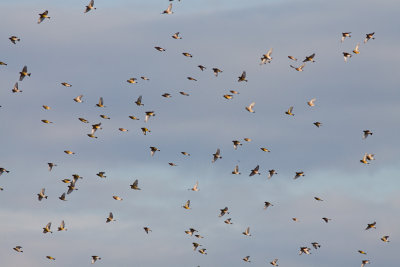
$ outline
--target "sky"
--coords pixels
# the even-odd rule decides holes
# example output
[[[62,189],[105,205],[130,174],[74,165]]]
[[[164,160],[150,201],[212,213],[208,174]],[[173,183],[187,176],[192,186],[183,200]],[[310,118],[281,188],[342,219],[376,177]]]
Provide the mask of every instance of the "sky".
[[[221,0],[173,1],[172,15],[162,15],[170,1],[95,1],[96,10],[83,14],[88,1],[6,1],[0,4],[0,61],[8,64],[0,67],[0,166],[11,172],[0,175],[0,252],[1,266],[90,266],[92,254],[102,257],[95,265],[112,266],[202,266],[270,266],[269,262],[277,258],[279,266],[317,267],[360,266],[362,260],[371,260],[371,266],[398,267],[400,210],[398,140],[400,110],[397,73],[400,56],[396,52],[400,34],[397,11],[400,7],[398,1],[291,1],[259,0],[245,1]],[[64,203],[57,198],[68,189],[61,179],[71,179],[73,173],[83,177]],[[10,92],[25,65],[32,74],[19,83],[20,94]],[[312,247],[310,242],[318,242],[322,247],[308,255],[299,255],[300,247]],[[289,66],[300,66],[305,57],[314,53],[316,62],[306,64],[302,73]],[[271,63],[260,65],[260,57],[273,47]],[[359,42],[361,51],[344,62],[342,52],[351,52]],[[102,122],[102,129],[96,132],[97,139],[88,138],[93,124]],[[359,163],[365,152],[376,156],[368,165]],[[192,242],[199,242],[208,254],[202,255],[192,249]],[[199,240],[184,233],[191,227],[205,237]],[[36,195],[45,187],[48,198],[38,202]],[[49,10],[49,18],[38,24],[38,14]],[[53,233],[42,234],[42,228],[51,221]],[[230,90],[239,91],[230,101],[222,97]],[[363,44],[365,34],[375,32],[375,39]],[[145,111],[154,111],[156,115],[144,123]],[[262,174],[249,177],[250,171],[258,165]],[[228,206],[230,214],[218,218],[220,209]],[[352,36],[341,43],[341,32],[352,32]],[[14,45],[7,39],[14,34],[22,40]],[[219,147],[222,158],[212,163],[213,155]],[[57,228],[64,219],[67,231],[58,233]],[[141,191],[132,190],[130,186],[137,178]],[[116,222],[105,223],[109,212],[113,212]],[[246,112],[245,107],[255,101],[254,113]],[[243,71],[247,73],[247,82],[237,82]],[[234,150],[232,140],[239,140],[243,145]],[[366,225],[376,221],[376,229],[365,230]],[[224,71],[215,77],[211,69],[216,67]],[[72,101],[77,95],[83,95],[82,104]],[[95,107],[101,96],[104,100],[104,108]],[[181,208],[187,200],[191,201],[191,210]],[[237,164],[242,175],[230,174]],[[268,180],[267,175],[272,168],[278,173]],[[363,140],[363,129],[374,133]],[[143,136],[140,127],[146,127],[152,131]],[[197,193],[190,190],[197,181],[200,189]],[[137,84],[126,83],[130,77],[138,78]],[[316,98],[314,108],[306,104],[311,98]],[[11,249],[18,245],[23,247],[23,254]],[[58,164],[49,173],[47,162]],[[150,145],[161,150],[151,156]],[[379,240],[384,235],[390,236],[388,244]],[[285,114],[290,106],[294,107],[292,117]],[[301,171],[306,175],[294,180],[295,173]],[[181,40],[170,38],[176,32],[180,32]],[[106,179],[95,176],[100,171],[105,171]],[[153,230],[148,235],[143,231],[145,225]],[[144,106],[134,104],[140,95]],[[250,226],[251,236],[241,235]],[[155,51],[154,46],[164,47],[165,52]],[[265,200],[274,205],[263,209]],[[232,217],[232,226],[222,222]],[[183,52],[191,53],[193,58],[183,57]],[[77,118],[86,118],[90,123],[84,124]],[[241,260],[250,255],[251,264]],[[62,82],[69,82],[73,87],[63,87]],[[63,150],[72,150],[74,155],[66,155]],[[207,67],[203,72],[198,67],[199,63]],[[114,195],[121,196],[122,201],[113,200]],[[101,114],[109,116],[110,120],[99,118]],[[318,128],[312,124],[317,121],[323,124]],[[139,120],[133,121],[127,116],[137,116]],[[262,152],[261,147],[267,147],[271,152]],[[290,60],[289,55],[298,58],[297,62]],[[43,118],[54,123],[44,125]],[[171,94],[171,98],[161,97],[165,93]],[[332,219],[326,224],[321,217]],[[366,251],[367,255],[358,254],[358,250]]]

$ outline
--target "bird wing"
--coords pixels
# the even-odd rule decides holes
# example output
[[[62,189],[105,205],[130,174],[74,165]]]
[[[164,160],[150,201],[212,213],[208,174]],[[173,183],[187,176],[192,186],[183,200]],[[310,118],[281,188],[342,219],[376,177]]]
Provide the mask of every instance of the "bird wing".
[[[27,66],[24,66],[22,72],[25,73],[27,72]]]
[[[100,96],[99,103],[100,106],[103,105],[103,98],[101,97]]]
[[[272,48],[267,52],[266,56],[267,54],[267,57],[270,57],[271,53],[272,55],[273,48]]]
[[[166,11],[169,12],[171,12],[172,7],[172,3],[170,3]]]
[[[51,222],[49,222],[46,226],[45,228],[49,230],[50,230],[51,226]]]
[[[42,188],[40,192],[41,195],[44,195],[45,193],[45,188]]]
[[[292,106],[288,109],[288,113],[292,113],[293,109],[293,106]]]
[[[136,179],[133,184],[134,187],[137,187],[138,185],[138,179]]]
[[[111,211],[109,214],[109,218],[112,219],[113,219],[113,213]]]

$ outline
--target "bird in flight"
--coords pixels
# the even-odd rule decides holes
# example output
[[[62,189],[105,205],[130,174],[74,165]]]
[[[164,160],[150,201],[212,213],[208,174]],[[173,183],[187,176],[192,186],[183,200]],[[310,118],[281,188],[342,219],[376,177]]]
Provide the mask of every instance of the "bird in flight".
[[[305,64],[304,62],[301,66],[297,67],[296,67],[292,65],[290,65],[290,67],[295,69],[295,70],[300,72],[304,70],[303,69],[305,65]]]
[[[268,52],[261,57],[261,61],[260,65],[266,64],[267,63],[271,63],[272,59],[271,55],[273,50],[272,47]]]
[[[162,12],[161,14],[172,14],[175,12],[172,12],[172,3],[170,3],[167,9]]]
[[[253,169],[252,169],[250,174],[249,175],[250,177],[255,175],[256,174],[261,175],[261,173],[259,173],[259,165],[258,165]]]
[[[16,36],[12,36],[8,39],[14,44],[16,44],[17,40],[19,43],[20,40],[21,39]]]
[[[101,257],[97,256],[90,256],[92,257],[91,262],[93,265],[97,260],[101,260]]]
[[[342,32],[341,42],[344,42],[345,38],[350,38],[351,37],[350,33],[351,35],[351,32]]]
[[[110,212],[108,217],[106,219],[106,223],[113,222],[111,221],[116,221],[114,218],[113,214],[114,213]]]
[[[374,41],[375,37],[374,36],[375,32],[370,33],[366,34],[366,38],[364,39],[364,43],[366,43],[371,39],[373,39]]]
[[[255,102],[252,102],[250,105],[245,107],[245,109],[251,113],[255,113],[255,111],[253,109],[255,105]]]
[[[86,13],[94,9],[96,9],[94,6],[94,0],[91,0],[87,6],[86,5],[86,10],[83,12]]]
[[[293,109],[293,106],[291,106],[285,113],[285,114],[293,116],[296,115],[292,113]]]
[[[182,207],[185,209],[191,209],[190,206],[190,200],[188,200]]]
[[[241,75],[241,76],[238,77],[238,82],[242,82],[243,81],[248,82],[248,80],[246,78],[246,71],[243,71]]]
[[[31,76],[31,73],[28,73],[27,70],[27,66],[24,66],[21,72],[20,71],[20,76],[19,81],[21,81],[27,76]]]
[[[39,14],[39,18],[38,23],[39,24],[45,20],[46,18],[50,19],[50,17],[48,15],[48,10],[44,11],[43,13]]]
[[[250,231],[250,227],[247,227],[244,232],[241,233],[246,236],[251,236]]]
[[[38,198],[39,202],[40,201],[44,198],[46,199],[49,197],[45,195],[45,188],[42,188],[40,192],[37,194]]]
[[[142,189],[138,187],[138,179],[137,179],[132,183],[134,184],[130,185],[131,189],[136,190],[140,190]]]
[[[217,160],[223,157],[221,156],[220,155],[220,149],[218,148],[216,152],[216,153],[213,154],[213,158],[212,163],[213,163]]]

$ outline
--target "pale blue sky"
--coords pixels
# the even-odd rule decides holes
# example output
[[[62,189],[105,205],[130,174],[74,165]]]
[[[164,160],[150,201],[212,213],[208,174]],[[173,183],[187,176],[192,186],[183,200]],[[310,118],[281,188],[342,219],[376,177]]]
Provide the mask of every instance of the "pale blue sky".
[[[106,266],[233,266],[244,266],[243,257],[250,255],[253,266],[268,266],[271,260],[279,258],[278,265],[306,267],[360,266],[363,259],[371,259],[371,266],[397,267],[400,232],[398,135],[399,129],[398,54],[394,53],[399,42],[398,15],[399,3],[395,1],[227,1],[173,1],[173,15],[160,15],[169,1],[95,1],[96,10],[83,14],[87,1],[42,1],[4,1],[0,5],[0,60],[9,65],[0,67],[0,119],[3,123],[0,132],[0,165],[11,172],[0,176],[0,226],[0,257],[2,266],[90,266],[90,255],[100,255],[103,259],[95,264]],[[77,183],[78,190],[67,196],[67,203],[57,199],[67,188],[61,181],[76,172],[85,178]],[[289,54],[301,60],[314,52],[316,63],[308,63],[302,72],[297,72],[288,65],[301,65],[286,58]],[[22,93],[13,94],[11,90],[25,64],[33,75],[18,83]],[[310,246],[316,240],[322,247],[310,255],[298,255],[299,246]],[[225,206],[229,207],[234,225],[227,225],[216,215]],[[342,52],[352,50],[360,42],[360,53],[344,64]],[[272,64],[259,66],[259,57],[273,47]],[[87,137],[93,123],[102,122],[103,130],[96,132],[97,140]],[[373,153],[377,159],[367,166],[358,162],[365,153]],[[192,251],[191,242],[197,242],[207,249],[208,256]],[[199,240],[183,233],[191,226],[206,238]],[[51,18],[37,25],[38,14],[47,9]],[[125,80],[145,75],[151,79],[131,85]],[[144,124],[144,111],[154,110],[157,115]],[[35,195],[44,187],[49,198],[40,202]],[[51,220],[54,233],[43,235],[42,228]],[[228,101],[221,96],[235,89],[241,93]],[[222,158],[212,165],[212,153],[221,148]],[[248,173],[258,164],[262,175],[249,178]],[[237,83],[237,76],[247,70],[248,83]],[[376,39],[363,44],[365,33],[376,32]],[[138,178],[141,191],[132,191],[128,185]],[[366,224],[377,220],[377,230],[364,231]],[[340,38],[343,31],[352,31],[352,37],[341,43]],[[66,221],[67,232],[55,231],[62,219]],[[117,222],[104,223],[110,211],[114,213]],[[235,176],[230,173],[237,163],[243,175]],[[363,141],[361,132],[370,129],[374,134]],[[256,101],[254,114],[248,113],[244,108]],[[279,173],[267,181],[267,171],[273,168]],[[189,198],[193,207],[188,212],[181,207]],[[304,171],[306,176],[293,181],[295,171]],[[13,34],[22,40],[14,45],[7,39]],[[145,107],[138,107],[133,103],[140,94]],[[316,107],[308,108],[306,101],[317,97]],[[283,114],[290,106],[294,106],[294,118]],[[101,95],[107,108],[94,107]],[[162,150],[151,157],[149,146],[155,146]],[[253,235],[247,238],[241,234],[248,225]],[[47,161],[59,164],[50,173],[47,168]],[[145,137],[140,130],[144,125],[153,131]],[[233,150],[232,140],[240,140],[244,145]],[[199,180],[200,192],[187,191]],[[25,249],[21,255],[11,249],[18,244]],[[216,78],[210,70],[219,67],[223,72]],[[83,103],[75,103],[72,98],[84,94]],[[269,201],[275,205],[264,211],[263,201]],[[183,40],[175,40],[170,37],[178,30]],[[391,242],[386,244],[378,239],[389,234]],[[108,178],[103,180],[95,175],[104,170]],[[142,226],[148,226],[154,231],[146,236]],[[85,117],[91,124],[80,123],[78,117]],[[72,83],[70,88],[60,86],[61,81]],[[153,47],[160,46],[167,50],[161,54]],[[48,262],[46,255],[55,256],[56,262]],[[102,120],[99,114],[107,114],[112,120]],[[268,147],[272,153],[263,153],[259,147]],[[197,67],[200,63],[208,68],[203,73]],[[312,125],[316,120],[323,123],[319,129]],[[193,53],[193,58],[183,57],[182,52]],[[169,100],[160,96],[167,92],[173,96]],[[113,194],[125,199],[119,202],[112,199]],[[140,121],[129,120],[128,115],[138,116]],[[315,202],[313,196],[320,196],[325,202]],[[42,124],[41,119],[49,119],[54,124]],[[191,153],[190,157],[181,156],[181,150]],[[74,151],[76,155],[63,154],[66,149]],[[356,252],[360,249],[367,251],[366,257]],[[197,82],[187,81],[188,76],[196,77]],[[321,217],[333,218],[327,225]],[[189,93],[189,97],[179,95],[180,90]],[[299,223],[292,222],[291,217],[299,217]],[[250,143],[243,141],[244,136],[252,138]],[[49,105],[51,110],[43,110],[41,105]],[[178,167],[169,167],[168,162],[175,162]],[[117,131],[121,127],[128,129],[126,133]]]

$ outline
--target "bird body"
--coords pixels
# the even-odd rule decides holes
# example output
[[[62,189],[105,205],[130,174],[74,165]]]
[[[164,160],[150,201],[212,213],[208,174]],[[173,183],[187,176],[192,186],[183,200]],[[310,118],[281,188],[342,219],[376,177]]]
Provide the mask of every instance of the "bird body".
[[[131,189],[136,190],[141,190],[138,186],[138,179],[137,179],[132,183],[134,184],[130,185]]]
[[[94,0],[91,0],[87,6],[86,5],[86,10],[83,12],[86,13],[94,9],[96,9],[94,6]]]
[[[21,81],[27,76],[29,76],[30,78],[31,74],[32,73],[28,73],[27,68],[27,66],[24,66],[22,71],[20,72],[20,76],[19,81]]]
[[[218,148],[216,152],[216,153],[213,154],[213,158],[212,163],[213,163],[217,160],[223,157],[220,155],[220,149]]]

